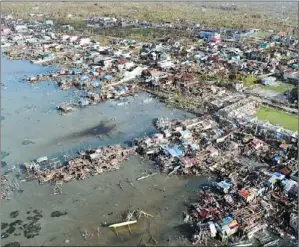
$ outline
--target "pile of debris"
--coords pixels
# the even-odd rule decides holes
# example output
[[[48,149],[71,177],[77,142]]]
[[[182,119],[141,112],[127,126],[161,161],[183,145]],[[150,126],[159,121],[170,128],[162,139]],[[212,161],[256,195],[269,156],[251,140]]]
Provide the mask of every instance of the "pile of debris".
[[[9,199],[9,194],[10,196],[11,192],[19,190],[19,186],[17,181],[10,181],[7,176],[1,174],[1,200],[4,200]]]
[[[120,163],[124,160],[130,155],[134,153],[134,149],[130,148],[124,148],[119,145],[103,147],[96,149],[89,149],[83,152],[81,152],[79,157],[73,158],[61,167],[52,169],[47,168],[43,168],[33,162],[24,164],[27,171],[27,179],[38,179],[41,183],[62,181],[66,182],[75,179],[81,180],[86,178],[90,176],[98,175],[108,171],[119,169]]]
[[[269,168],[274,167],[271,171],[294,172],[298,169],[291,161],[297,158],[297,145],[293,143],[287,143],[281,144],[281,139],[273,139],[272,136],[259,135],[255,135],[256,130],[249,128],[243,128],[233,123],[218,122],[211,117],[204,116],[202,117],[184,120],[161,118],[155,121],[153,125],[157,128],[158,132],[151,137],[144,137],[140,139],[135,139],[136,150],[139,154],[147,157],[160,167],[163,172],[183,174],[191,174],[200,175],[212,173],[217,174],[221,171],[225,170],[228,174],[242,167],[240,159],[245,157],[257,162]]]
[[[193,226],[194,232],[192,238],[193,244],[201,243],[206,243],[212,239],[218,239],[224,242],[240,240],[247,240],[252,241],[255,233],[263,229],[270,230],[272,233],[292,239],[296,237],[297,225],[292,218],[296,217],[297,208],[296,198],[292,196],[278,182],[273,186],[267,181],[259,182],[255,180],[256,187],[250,187],[243,184],[248,180],[253,180],[253,178],[246,178],[242,180],[237,180],[235,184],[227,178],[226,181],[221,181],[212,185],[207,185],[200,190],[197,201],[190,204],[188,211],[185,215],[185,222],[189,222]]]

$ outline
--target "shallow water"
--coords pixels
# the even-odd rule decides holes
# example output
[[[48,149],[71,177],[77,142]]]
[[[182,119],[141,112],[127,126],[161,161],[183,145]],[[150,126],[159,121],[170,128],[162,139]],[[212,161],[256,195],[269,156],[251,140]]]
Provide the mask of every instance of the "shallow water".
[[[2,72],[1,79],[4,86],[1,87],[1,105],[2,109],[1,114],[5,119],[1,122],[2,126],[1,131],[1,148],[10,154],[5,159],[8,165],[13,165],[43,156],[52,154],[61,155],[73,149],[73,153],[80,148],[94,147],[101,145],[113,144],[128,141],[135,137],[139,137],[147,133],[153,133],[155,129],[152,124],[152,120],[157,117],[166,116],[176,118],[181,118],[192,115],[179,110],[174,110],[167,108],[162,104],[154,100],[149,103],[142,102],[150,96],[148,94],[142,93],[135,97],[128,98],[129,104],[118,106],[115,101],[109,101],[102,104],[76,110],[68,115],[59,115],[55,108],[59,104],[66,101],[71,101],[79,95],[73,90],[63,91],[56,87],[55,83],[51,82],[50,83],[44,82],[33,85],[31,85],[21,80],[28,76],[46,72],[54,69],[31,64],[27,61],[9,61],[2,57]],[[100,134],[109,130],[108,126],[114,126],[110,134],[112,136],[100,139],[95,135],[91,134],[94,130]],[[33,142],[27,145],[23,145],[23,141],[27,139]],[[106,122],[106,125],[101,126],[102,121]]]
[[[183,212],[185,208],[185,202],[190,198],[195,196],[197,192],[194,192],[205,179],[199,177],[189,180],[176,177],[168,177],[164,174],[158,174],[137,182],[136,179],[148,171],[151,166],[149,162],[142,161],[139,156],[133,156],[123,163],[119,170],[110,172],[81,181],[72,181],[62,185],[62,195],[53,195],[53,188],[49,185],[39,185],[36,181],[28,182],[22,182],[21,187],[25,191],[21,194],[12,195],[12,200],[2,202],[1,219],[2,223],[10,223],[16,220],[22,220],[23,225],[29,222],[27,218],[35,209],[42,210],[43,217],[37,222],[41,228],[38,236],[28,239],[24,235],[24,230],[18,228],[8,237],[2,239],[2,244],[17,241],[22,245],[41,246],[66,246],[125,245],[136,246],[142,239],[147,243],[151,235],[163,246],[169,245],[188,244],[186,225],[183,221]],[[129,232],[127,227],[117,228],[118,236],[108,227],[102,227],[101,223],[111,224],[123,221],[121,214],[130,209],[139,208],[155,217],[141,218],[137,224],[131,226],[132,235]],[[67,214],[56,218],[50,217],[54,211],[67,212]],[[17,217],[12,219],[9,214],[16,211],[19,213]],[[85,241],[82,235],[86,230],[90,235]],[[98,226],[100,231],[99,237],[97,234]],[[192,186],[188,186],[191,180]],[[122,189],[118,186],[120,182]]]
[[[142,176],[152,168],[152,163],[144,161],[138,156],[133,156],[123,163],[119,170],[97,176],[81,181],[72,181],[62,185],[62,195],[53,195],[53,187],[49,185],[39,185],[36,181],[19,183],[23,193],[11,194],[11,200],[2,202],[1,219],[2,223],[10,223],[21,220],[20,226],[9,229],[13,232],[1,241],[1,245],[17,241],[22,245],[41,246],[55,245],[59,246],[110,245],[136,245],[142,240],[147,243],[151,235],[162,245],[189,245],[188,239],[181,237],[186,234],[186,227],[182,218],[182,211],[185,210],[184,204],[188,198],[195,196],[195,191],[204,180],[203,178],[186,179],[159,174],[137,182],[136,178]],[[53,68],[44,68],[38,65],[33,65],[26,61],[9,61],[2,59],[2,108],[1,148],[10,154],[3,159],[7,162],[7,167],[46,155],[51,156],[57,156],[67,153],[73,153],[80,148],[119,143],[131,140],[132,138],[155,132],[152,122],[154,118],[160,117],[183,118],[193,116],[179,110],[173,110],[154,100],[144,102],[150,95],[142,93],[135,97],[128,98],[128,104],[120,105],[113,101],[77,110],[65,116],[57,114],[55,109],[56,105],[64,101],[69,101],[78,94],[71,90],[66,92],[56,88],[55,83],[40,83],[32,86],[21,80],[27,76],[45,72]],[[125,228],[118,229],[118,237],[107,227],[101,227],[101,222],[114,223],[122,221],[121,213],[131,208],[140,208],[155,217],[147,219],[143,218],[135,225],[131,226],[132,234]],[[25,236],[24,232],[32,220],[32,214],[35,209],[42,210],[42,218],[35,223],[40,227],[39,235],[29,239]],[[50,217],[55,210],[68,213],[59,217]],[[90,235],[86,240],[81,236],[83,231],[87,231]],[[94,134],[107,134],[111,137],[105,136],[101,139],[97,138]],[[21,144],[27,139],[33,142],[26,145]],[[18,214],[16,218],[9,217],[11,213]],[[97,237],[97,226],[101,231]]]

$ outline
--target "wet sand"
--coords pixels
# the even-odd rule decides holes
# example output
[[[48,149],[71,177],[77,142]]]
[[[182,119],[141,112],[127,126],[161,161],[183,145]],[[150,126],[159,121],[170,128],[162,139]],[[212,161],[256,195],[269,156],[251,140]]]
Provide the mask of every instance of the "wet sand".
[[[186,210],[183,203],[195,196],[199,185],[205,181],[199,177],[187,180],[176,176],[168,177],[164,174],[158,174],[143,180],[137,181],[135,180],[151,168],[151,163],[141,160],[140,156],[133,156],[122,164],[120,170],[111,172],[81,181],[72,181],[62,185],[62,195],[53,195],[53,187],[46,184],[41,186],[36,181],[20,183],[25,192],[16,195],[9,201],[2,202],[1,218],[2,222],[9,223],[16,220],[22,220],[26,224],[27,211],[42,210],[42,217],[39,221],[41,229],[38,236],[27,240],[22,230],[17,229],[14,233],[22,235],[16,236],[12,235],[2,240],[2,245],[10,242],[17,241],[22,245],[69,246],[122,245],[137,245],[142,239],[147,243],[151,235],[162,245],[187,245],[191,243],[185,237],[189,235],[185,232],[187,228],[183,221],[182,211]],[[132,235],[126,227],[118,228],[119,237],[107,227],[101,227],[102,222],[109,224],[122,222],[121,214],[130,209],[139,208],[155,217],[153,218],[141,218],[136,225],[131,226]],[[51,213],[55,211],[68,212],[60,217],[51,217]],[[84,240],[81,233],[85,231],[94,235]],[[13,219],[9,217],[10,212],[19,211],[19,215]],[[97,237],[97,227],[100,227],[101,234]],[[119,182],[123,190],[118,186]]]

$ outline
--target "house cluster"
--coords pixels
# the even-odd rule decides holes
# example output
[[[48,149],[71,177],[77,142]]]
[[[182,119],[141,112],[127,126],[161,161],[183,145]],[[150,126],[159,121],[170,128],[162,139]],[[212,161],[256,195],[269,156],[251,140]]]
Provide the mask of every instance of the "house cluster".
[[[241,238],[245,236],[250,239],[254,233],[264,228],[272,228],[280,234],[295,236],[298,186],[297,180],[298,138],[297,133],[257,120],[254,116],[260,105],[274,103],[250,96],[244,89],[242,78],[255,77],[257,82],[269,86],[278,79],[281,83],[298,84],[297,54],[298,42],[292,34],[278,33],[262,39],[251,36],[258,30],[211,30],[197,25],[191,29],[196,42],[189,44],[167,37],[153,43],[142,42],[126,39],[112,39],[108,45],[104,45],[89,36],[70,34],[56,34],[53,21],[16,20],[6,16],[1,29],[1,47],[6,47],[5,55],[12,59],[26,59],[36,64],[57,66],[57,71],[28,77],[28,82],[53,81],[64,91],[74,87],[79,90],[81,95],[79,101],[74,104],[66,103],[58,106],[59,111],[68,112],[74,107],[100,103],[108,99],[117,99],[134,94],[140,90],[144,90],[179,106],[183,105],[185,109],[197,111],[199,117],[184,120],[161,118],[153,121],[158,133],[134,140],[134,148],[126,149],[119,146],[111,146],[85,151],[62,166],[49,168],[47,159],[25,164],[25,172],[28,178],[38,179],[42,182],[66,181],[84,178],[118,168],[121,161],[134,152],[147,157],[162,171],[170,174],[185,174],[206,175],[214,178],[216,182],[200,191],[197,202],[191,204],[190,209],[186,214],[185,221],[191,223],[194,230],[193,243],[218,238],[225,240],[232,237]],[[153,24],[145,22],[133,22],[111,17],[93,17],[86,20],[90,27],[105,28],[119,26],[124,27],[158,27]],[[275,101],[275,107],[283,109],[286,105]],[[169,23],[164,27],[172,27]]]
[[[258,135],[254,129],[245,129],[235,124],[226,122],[219,122],[205,116],[199,118],[183,120],[161,118],[154,121],[157,133],[150,137],[147,136],[134,141],[138,153],[147,157],[162,171],[170,174],[191,174],[211,176],[216,181],[199,191],[199,197],[196,202],[191,204],[184,220],[193,226],[194,232],[192,239],[194,244],[216,238],[222,241],[241,239],[252,239],[253,235],[262,229],[272,229],[282,236],[286,234],[293,237],[297,234],[296,217],[298,189],[298,180],[296,176],[298,169],[296,162],[297,158],[297,142],[289,142]],[[245,159],[251,161],[246,163]]]
[[[7,34],[2,38],[4,43],[12,46],[7,48],[6,55],[11,59],[28,59],[35,63],[45,65],[56,65],[60,69],[54,73],[29,77],[28,82],[35,83],[41,81],[55,81],[63,91],[75,87],[84,92],[77,103],[59,105],[58,109],[68,112],[73,107],[100,103],[108,99],[124,97],[133,94],[142,89],[152,93],[161,93],[170,102],[179,107],[201,113],[209,111],[217,114],[222,118],[248,124],[262,126],[257,129],[274,129],[271,124],[258,121],[254,117],[258,104],[242,94],[244,87],[241,79],[250,76],[254,76],[257,82],[269,86],[278,80],[282,83],[292,83],[297,85],[298,81],[297,57],[296,50],[298,43],[291,33],[279,33],[264,39],[249,36],[254,32],[249,30],[235,30],[228,36],[229,30],[204,29],[197,25],[199,43],[187,44],[168,38],[152,43],[148,43],[125,39],[112,39],[109,45],[104,45],[88,36],[64,34],[56,35],[53,21],[14,20],[10,18],[4,22],[7,27],[11,27],[11,33],[3,29]],[[93,18],[94,22],[114,23],[120,21],[114,17]],[[275,126],[277,135],[294,136],[293,133]],[[241,40],[231,37],[237,31],[248,38]],[[181,98],[189,99],[189,104],[183,104]],[[277,102],[284,107],[288,102]],[[222,83],[228,81],[232,83]]]
[[[120,18],[105,16],[93,16],[85,19],[86,25],[89,28],[101,29],[117,27],[124,28],[129,28],[127,27],[136,28],[141,28],[139,29],[148,28],[167,28],[167,29],[176,27],[175,23],[165,22],[159,23],[155,23],[142,20],[136,20]]]

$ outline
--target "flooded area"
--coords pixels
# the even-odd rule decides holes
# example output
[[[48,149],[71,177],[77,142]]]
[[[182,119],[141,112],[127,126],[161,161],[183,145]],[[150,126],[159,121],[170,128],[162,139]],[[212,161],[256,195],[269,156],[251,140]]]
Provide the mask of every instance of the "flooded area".
[[[62,102],[74,100],[79,94],[75,91],[70,90],[66,92],[61,90],[53,83],[44,82],[31,85],[21,80],[28,76],[48,71],[54,69],[31,64],[27,61],[9,61],[2,57],[2,91],[1,104],[2,108],[1,115],[5,119],[1,121],[2,127],[1,137],[2,150],[10,154],[4,160],[9,165],[13,165],[37,158],[47,155],[54,155],[61,156],[66,153],[75,153],[79,148],[96,147],[100,145],[105,145],[125,142],[130,140],[135,137],[140,137],[148,133],[153,133],[155,129],[152,124],[152,120],[159,117],[182,118],[193,116],[182,111],[168,108],[154,100],[148,101],[149,95],[144,93],[138,95],[127,99],[127,104],[122,105],[112,100],[99,105],[79,109],[67,115],[59,115],[56,110],[56,106]]]
[[[19,220],[23,221],[8,238],[1,239],[3,244],[17,240],[21,245],[60,245],[70,246],[77,245],[117,245],[121,243],[125,245],[136,245],[143,239],[146,244],[152,235],[161,245],[172,245],[178,242],[182,244],[190,243],[187,238],[183,238],[181,234],[185,226],[182,213],[185,209],[185,202],[197,194],[193,193],[204,180],[199,177],[189,181],[176,177],[168,177],[164,174],[158,174],[147,179],[136,181],[138,177],[151,167],[150,163],[141,160],[139,156],[134,156],[122,164],[120,170],[93,177],[82,181],[73,181],[62,185],[63,193],[60,195],[53,195],[52,187],[48,185],[39,185],[36,181],[21,183],[24,190],[23,194],[18,194],[15,198],[2,204],[1,216],[2,222],[9,223]],[[108,227],[102,227],[102,224],[111,224],[123,221],[121,214],[128,210],[138,208],[155,217],[141,217],[137,224],[130,226],[132,235],[126,227],[118,228],[118,236]],[[42,217],[38,222],[41,228],[38,236],[28,239],[24,236],[24,224],[28,224],[28,218],[35,209],[41,210]],[[59,217],[51,217],[51,214],[56,211],[68,213]],[[10,217],[10,213],[18,210],[18,216],[14,218]],[[85,241],[82,235],[86,230],[90,235]],[[99,235],[97,231],[98,226],[100,230]],[[120,182],[123,189],[118,186]]]
[[[142,240],[146,243],[152,235],[160,244],[188,243],[187,238],[176,237],[185,227],[182,216],[186,201],[204,180],[200,178],[186,180],[175,176],[169,177],[164,174],[157,174],[141,181],[135,181],[147,171],[153,168],[151,162],[142,160],[139,156],[133,156],[121,164],[120,170],[107,173],[81,181],[73,181],[62,185],[62,195],[53,195],[53,187],[49,185],[39,185],[37,181],[27,182],[21,182],[20,186],[23,192],[11,195],[11,199],[2,204],[1,216],[2,222],[2,245],[16,241],[23,245],[102,245],[116,245],[120,243],[131,245],[136,245]],[[135,97],[128,98],[126,104],[120,104],[115,101],[111,101],[95,106],[79,109],[67,115],[61,115],[56,112],[55,106],[61,102],[70,100],[78,94],[74,91],[65,92],[57,88],[55,83],[42,82],[33,86],[21,80],[27,76],[48,71],[54,68],[42,67],[38,65],[33,65],[26,61],[9,61],[2,57],[2,131],[1,136],[2,152],[2,160],[7,162],[7,168],[45,155],[52,156],[60,156],[68,152],[74,155],[77,149],[125,142],[155,131],[152,120],[158,117],[183,118],[193,116],[178,110],[172,110],[154,100],[148,100],[149,95],[142,93]],[[136,225],[131,226],[132,235],[127,228],[118,229],[118,237],[107,227],[101,227],[102,223],[108,224],[122,221],[121,214],[130,209],[139,208],[155,217],[152,218],[141,218]],[[84,239],[81,234],[86,231],[90,234],[88,239]],[[55,212],[63,212],[55,217]],[[4,157],[4,152],[9,155]],[[100,232],[96,231],[100,226]]]
[[[10,6],[1,18],[1,46],[4,50],[1,57],[1,171],[1,247],[36,246],[220,246],[241,247],[295,246],[298,242],[298,129],[294,126],[298,103],[296,89],[298,73],[296,50],[299,43],[294,37],[296,30],[284,30],[269,29],[272,24],[267,21],[267,30],[252,29],[252,25],[240,27],[214,25],[202,27],[190,20],[180,11],[178,19],[163,10],[164,19],[148,16],[142,21],[135,19],[137,13],[128,15],[115,12],[115,6],[104,6],[94,2],[83,15],[77,12],[89,4],[85,2],[73,9],[71,5],[61,6],[51,14],[48,5],[41,4]],[[227,5],[207,10],[203,8],[205,19],[215,19],[211,12],[238,12],[240,7]],[[255,13],[255,20],[265,15]],[[109,9],[106,14],[98,15]]]

